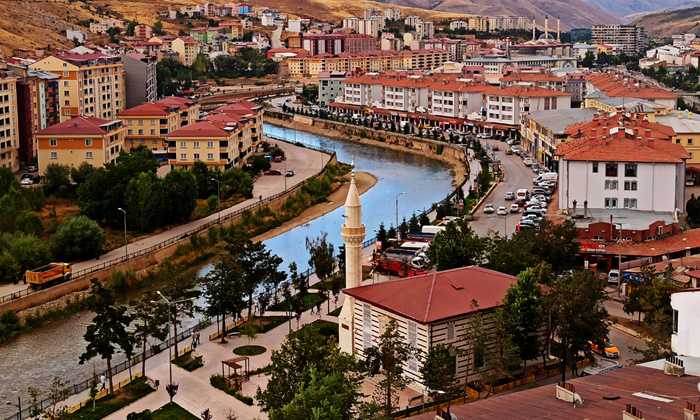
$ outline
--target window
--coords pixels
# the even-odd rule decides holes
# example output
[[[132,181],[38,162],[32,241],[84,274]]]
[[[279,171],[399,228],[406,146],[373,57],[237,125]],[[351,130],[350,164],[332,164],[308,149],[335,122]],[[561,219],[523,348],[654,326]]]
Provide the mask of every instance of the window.
[[[213,148],[214,146],[214,142],[212,141],[208,141],[207,144],[207,148]]]
[[[617,198],[605,198],[604,201],[605,204],[605,208],[617,208]]]
[[[181,141],[180,144],[180,148],[184,148],[183,149],[187,148],[187,142],[185,141]]]
[[[199,153],[194,153],[194,158],[195,160],[199,160],[200,158],[200,157]]]
[[[605,180],[605,189],[608,190],[617,190],[618,188],[618,181],[616,180]]]
[[[677,334],[678,332],[678,310],[675,310],[675,308],[672,312],[672,330],[673,334]]]
[[[207,155],[207,159],[209,160],[213,160],[214,158],[212,153],[208,153]]]
[[[198,149],[200,145],[200,142],[199,141],[195,141],[194,143],[193,141],[193,148]]]
[[[675,142],[676,144],[680,144],[681,142],[682,141],[678,138],[676,138]]]
[[[605,166],[605,176],[608,177],[617,177],[618,175],[618,164],[616,163],[606,163]]]
[[[624,198],[623,203],[624,208],[629,209],[636,209],[637,207],[637,199],[635,198]]]
[[[91,151],[87,151],[85,154],[86,159],[92,159],[93,157],[93,152]]]
[[[57,159],[57,152],[53,151],[51,152],[50,153],[50,159],[55,160]]]
[[[687,143],[687,145],[693,145],[693,140],[692,138],[688,138]]]
[[[85,139],[84,142],[85,146],[92,146],[92,139]]]
[[[593,162],[592,165],[592,172],[594,173],[598,173],[598,162]]]
[[[453,322],[448,322],[447,325],[447,340],[450,340],[454,339],[455,333],[455,323]]]
[[[185,153],[181,153],[180,155],[180,159],[183,160],[187,160],[187,154]]]
[[[625,177],[637,177],[637,164],[632,163],[634,164],[625,164]]]
[[[51,139],[50,138],[49,143],[51,147],[56,147],[57,145],[57,139],[53,138],[55,139]]]
[[[624,190],[627,191],[637,191],[638,188],[637,181],[625,181],[624,184]]]

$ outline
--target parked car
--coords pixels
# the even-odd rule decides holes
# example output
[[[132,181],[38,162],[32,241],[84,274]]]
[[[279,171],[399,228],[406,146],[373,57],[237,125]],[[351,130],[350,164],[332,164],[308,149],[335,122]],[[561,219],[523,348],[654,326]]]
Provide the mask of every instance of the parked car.
[[[540,170],[540,167],[538,163],[536,162],[534,162],[531,166],[531,170],[536,173]]]
[[[510,213],[518,213],[520,211],[520,207],[516,204],[511,204],[510,209]]]
[[[264,172],[264,175],[269,175],[278,176],[283,174],[278,170],[271,169]]]
[[[618,285],[620,282],[620,271],[616,269],[613,269],[609,271],[608,276],[608,283],[611,284]]]
[[[295,171],[290,169],[291,170],[287,170],[285,174],[285,177],[293,177],[295,175]]]
[[[531,158],[526,158],[523,160],[523,164],[526,166],[530,167],[534,163]]]
[[[498,146],[495,143],[492,147],[492,151],[498,151],[500,150]]]
[[[610,340],[606,338],[605,343],[602,349],[599,345],[591,341],[587,342],[593,352],[601,355],[607,358],[615,359],[619,358],[619,351],[617,347],[612,344]]]
[[[279,155],[273,157],[273,161],[278,163],[283,161],[284,160],[283,156]]]
[[[512,149],[508,148],[507,148],[505,152],[506,155],[513,155],[513,153]]]
[[[495,212],[495,208],[493,204],[486,204],[484,207],[483,212],[486,214],[490,214]]]
[[[537,214],[543,216],[546,214],[546,209],[533,206],[534,207],[530,207],[525,210],[525,214]]]
[[[543,194],[536,194],[531,197],[542,202],[547,203],[551,200],[551,197],[548,196]]]
[[[507,215],[508,213],[508,211],[505,206],[499,206],[497,210],[497,214],[500,215]]]
[[[510,191],[504,194],[504,199],[507,201],[511,201],[515,199],[515,195],[514,192]]]

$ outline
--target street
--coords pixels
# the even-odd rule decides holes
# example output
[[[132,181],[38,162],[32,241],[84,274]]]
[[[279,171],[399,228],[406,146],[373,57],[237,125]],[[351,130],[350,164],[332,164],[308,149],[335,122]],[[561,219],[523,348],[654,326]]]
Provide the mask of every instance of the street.
[[[501,162],[505,175],[504,181],[499,184],[493,191],[489,197],[481,204],[474,214],[474,221],[470,223],[471,227],[478,235],[484,236],[497,231],[501,235],[512,235],[515,231],[515,227],[520,219],[520,213],[509,214],[506,216],[500,216],[495,213],[489,214],[483,214],[483,206],[488,203],[493,204],[497,209],[500,205],[509,208],[513,201],[505,201],[504,194],[509,191],[514,192],[519,189],[524,188],[530,189],[532,186],[532,179],[535,175],[532,170],[524,165],[521,158],[515,154],[511,155],[506,155],[505,150],[509,147],[506,143],[495,140],[482,140],[483,143],[493,146],[497,145],[499,150],[495,152],[496,159]]]

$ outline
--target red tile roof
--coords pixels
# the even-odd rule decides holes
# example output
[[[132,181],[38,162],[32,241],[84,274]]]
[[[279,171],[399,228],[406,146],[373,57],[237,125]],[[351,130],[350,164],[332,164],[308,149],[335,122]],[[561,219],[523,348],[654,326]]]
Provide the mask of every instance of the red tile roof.
[[[144,116],[166,116],[175,109],[170,108],[165,105],[151,102],[152,103],[145,103],[125,110],[119,113],[119,117]]]
[[[570,94],[566,92],[555,90],[538,87],[520,86],[511,86],[504,88],[493,86],[489,86],[485,93],[493,95],[519,97],[553,97],[557,96],[562,97],[570,96]]]
[[[79,116],[63,122],[48,127],[38,132],[37,135],[103,135],[109,132],[103,127],[114,123],[116,121],[106,120],[90,117]]]
[[[223,125],[217,122],[209,121],[200,121],[178,129],[167,135],[168,138],[201,138],[220,137],[224,138],[229,136],[229,132],[223,129]]]
[[[464,315],[479,310],[499,307],[507,291],[516,281],[516,277],[475,266],[470,266],[393,281],[358,287],[344,290],[345,294],[396,314],[424,324]],[[477,309],[472,304],[473,300],[479,304]]]
[[[499,80],[509,82],[559,82],[564,83],[565,79],[554,75],[548,72],[514,72],[504,76]]]
[[[630,114],[617,112],[619,113],[597,115],[592,120],[570,125],[565,130],[566,135],[573,138],[594,137],[605,137],[609,134],[609,130],[616,127],[622,127],[634,130],[637,136],[647,139],[671,140],[675,133],[672,128],[662,124],[650,122],[644,114]]]
[[[622,419],[621,412],[630,404],[641,411],[646,419],[675,420],[683,418],[683,412],[687,402],[696,402],[698,393],[697,386],[699,377],[690,375],[681,377],[666,375],[661,370],[639,366],[629,366],[606,373],[572,379],[567,381],[575,387],[575,392],[581,396],[584,404],[576,405],[555,398],[555,384],[545,385],[504,395],[498,395],[465,404],[451,406],[451,413],[461,419],[477,420],[504,419],[576,419],[617,420]],[[413,420],[435,420],[435,412],[409,417]],[[663,402],[653,399],[654,396],[668,398],[671,402]],[[638,393],[647,394],[646,398]]]
[[[627,243],[619,244],[615,243],[605,246],[604,250],[595,253],[603,253],[613,255],[619,255],[645,257],[656,257],[671,254],[676,252],[683,251],[687,248],[695,249],[700,247],[700,229],[691,229],[682,233],[670,236],[662,239],[636,243]]]
[[[598,89],[604,93],[609,97],[628,97],[648,100],[663,99],[676,99],[677,95],[667,90],[657,87],[641,85],[633,80],[626,80],[621,76],[608,73],[592,73],[585,78],[594,85]]]

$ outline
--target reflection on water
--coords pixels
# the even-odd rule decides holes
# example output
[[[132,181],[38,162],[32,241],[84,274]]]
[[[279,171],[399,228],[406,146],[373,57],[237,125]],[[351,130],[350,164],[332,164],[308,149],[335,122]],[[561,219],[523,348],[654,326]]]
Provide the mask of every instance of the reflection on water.
[[[417,155],[406,154],[376,147],[345,142],[265,124],[265,133],[278,137],[335,150],[340,161],[347,162],[354,161],[357,170],[369,172],[378,178],[377,185],[362,195],[363,217],[368,236],[373,236],[380,223],[394,224],[396,195],[402,192],[407,193],[400,197],[399,214],[408,216],[412,213],[420,211],[443,197],[450,191],[452,179],[449,169],[445,164]],[[67,380],[79,381],[88,377],[91,371],[92,361],[84,365],[78,365],[78,358],[85,346],[83,339],[85,325],[91,321],[93,314],[85,312],[62,321],[55,322],[24,335],[0,347],[0,374],[3,379],[0,385],[0,414],[12,414],[12,408],[5,405],[4,401],[10,400],[15,401],[19,391],[24,398],[28,385],[43,389],[55,375]],[[341,243],[340,232],[343,211],[342,207],[305,225],[296,228],[264,242],[270,249],[284,259],[284,267],[294,260],[302,271],[308,267],[308,254],[304,246],[306,237],[313,238],[326,231],[329,240],[337,246]],[[94,362],[98,369],[104,368],[102,361],[96,358]],[[195,320],[186,320],[184,329],[194,324]],[[210,266],[204,266],[199,273],[204,274],[209,271]]]

